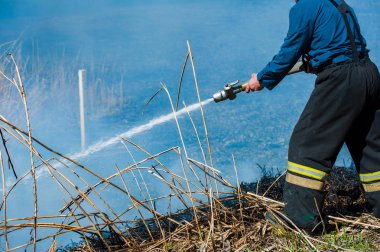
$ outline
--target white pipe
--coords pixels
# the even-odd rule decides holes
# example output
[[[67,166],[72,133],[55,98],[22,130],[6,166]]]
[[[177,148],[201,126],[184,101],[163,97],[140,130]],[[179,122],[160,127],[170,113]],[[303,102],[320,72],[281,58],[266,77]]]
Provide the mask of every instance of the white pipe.
[[[85,74],[85,70],[83,69],[79,69],[81,70],[78,70],[79,91],[80,113],[80,118],[81,138],[81,149],[82,151],[85,150],[85,124],[84,105],[84,90]]]

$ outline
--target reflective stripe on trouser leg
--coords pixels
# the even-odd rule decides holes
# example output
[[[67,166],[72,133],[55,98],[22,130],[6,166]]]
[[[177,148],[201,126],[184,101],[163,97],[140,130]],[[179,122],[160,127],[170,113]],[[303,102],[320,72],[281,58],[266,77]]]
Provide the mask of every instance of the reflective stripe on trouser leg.
[[[378,183],[364,184],[363,182],[363,187],[366,192],[375,192],[380,191],[380,182],[376,182]]]
[[[289,161],[287,170],[292,173],[299,175],[305,176],[305,177],[321,181],[323,181],[327,174],[326,172],[310,167],[304,165],[298,164],[294,162]],[[311,180],[309,179],[310,180],[305,180],[307,181]],[[312,181],[309,182],[312,183]]]
[[[380,171],[376,171],[378,172],[368,173],[360,173],[359,175],[369,203],[373,208],[372,213],[375,217],[380,218]]]
[[[284,190],[284,196],[285,206],[284,211],[287,216],[299,227],[310,231],[320,222],[320,215],[324,194],[322,191],[325,177],[326,177],[327,173],[314,168],[289,161],[287,170],[285,187]]]
[[[322,190],[323,186],[323,182],[318,181],[301,177],[294,175],[288,172],[286,176],[286,182],[303,187],[316,190]]]
[[[380,191],[380,171],[376,172],[370,173],[361,173],[359,174],[360,178],[360,180],[363,184],[364,190],[367,192],[371,192]]]

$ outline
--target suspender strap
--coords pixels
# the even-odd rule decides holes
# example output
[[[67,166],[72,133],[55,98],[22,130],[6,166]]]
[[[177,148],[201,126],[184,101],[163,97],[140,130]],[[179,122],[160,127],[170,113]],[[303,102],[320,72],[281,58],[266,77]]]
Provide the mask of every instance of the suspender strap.
[[[354,30],[355,28],[357,35],[358,33],[359,40],[361,44],[361,50],[364,56],[367,57],[367,53],[365,45],[363,39],[362,34],[361,36],[359,25],[353,15],[350,9],[344,0],[342,0],[340,5],[337,4],[334,0],[330,0],[330,1],[338,10],[341,14],[343,18],[349,37],[350,42],[351,46],[351,49],[353,53],[354,60],[357,62],[360,60],[359,54],[356,47],[354,35],[352,31],[348,21],[347,14],[348,12],[353,21],[354,25]]]
[[[360,43],[361,43],[361,51],[364,56],[364,57],[368,57],[368,55],[365,44],[364,45],[364,40],[362,35],[360,31],[360,27],[358,23],[354,17],[351,11],[349,11],[349,14],[354,22],[355,29],[358,35]]]

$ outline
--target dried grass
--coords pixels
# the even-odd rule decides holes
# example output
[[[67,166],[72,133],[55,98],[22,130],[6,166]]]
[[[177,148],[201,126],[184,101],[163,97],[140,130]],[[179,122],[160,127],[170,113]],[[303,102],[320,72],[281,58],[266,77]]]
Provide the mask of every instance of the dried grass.
[[[176,146],[156,154],[152,154],[129,139],[120,139],[134,163],[123,168],[115,167],[114,172],[104,177],[89,168],[50,148],[34,137],[30,129],[25,91],[21,90],[22,82],[16,63],[12,57],[17,79],[0,71],[3,78],[16,86],[20,91],[25,108],[27,132],[0,115],[0,128],[2,139],[11,137],[25,147],[30,153],[31,169],[7,188],[5,166],[14,171],[6,174],[17,176],[11,161],[13,156],[7,150],[7,141],[2,141],[0,156],[0,163],[2,171],[3,199],[0,207],[4,217],[0,222],[0,236],[5,240],[5,250],[10,251],[26,249],[32,245],[34,251],[38,250],[38,243],[49,240],[49,251],[58,251],[57,242],[61,237],[69,233],[77,233],[84,241],[67,249],[74,251],[266,251],[349,250],[353,247],[347,243],[333,243],[325,237],[309,237],[300,230],[289,230],[273,228],[264,219],[264,214],[267,210],[276,212],[284,208],[281,201],[282,193],[283,175],[265,173],[259,182],[251,184],[239,184],[238,169],[234,164],[237,187],[223,177],[221,172],[213,166],[211,147],[208,138],[206,119],[202,110],[202,120],[207,149],[206,154],[192,117],[188,114],[198,140],[203,161],[194,160],[187,151],[179,120],[175,117],[181,147]],[[335,174],[342,175],[330,180],[325,187],[329,192],[322,212],[329,215],[330,223],[336,226],[336,237],[343,237],[349,234],[373,241],[372,249],[379,243],[380,221],[366,214],[351,217],[342,215],[366,211],[367,207],[363,194],[353,174],[337,169]],[[61,200],[65,203],[59,211],[50,215],[39,215],[36,173],[43,169],[49,174],[51,179],[66,196]],[[10,219],[7,215],[7,200],[30,175],[33,179],[34,215]],[[119,199],[130,203],[126,208],[115,210],[110,200],[102,194],[108,190],[113,192]],[[186,62],[190,58],[196,86],[198,100],[202,109],[195,71],[194,61],[189,43],[179,85],[179,94]],[[170,193],[165,195],[153,196],[146,181],[148,176]],[[161,162],[161,158],[167,155],[171,155],[177,158],[180,169],[178,174]],[[19,233],[25,234],[25,230],[30,231],[30,237],[24,237],[24,243],[16,245],[9,237]],[[162,89],[167,93],[174,115],[178,105],[173,105],[168,89],[163,83]],[[135,160],[132,149],[143,154],[147,157],[139,161]],[[158,211],[157,204],[168,204],[168,211]],[[177,208],[184,209],[173,213],[172,202],[177,202]],[[45,160],[40,153],[50,152],[51,158]],[[139,188],[136,196],[131,193],[131,186]],[[125,181],[130,177],[135,184],[131,185]],[[34,159],[39,160],[40,165],[34,165]],[[139,216],[139,219],[128,218],[134,215]],[[336,180],[344,175],[345,180]],[[4,165],[4,156],[8,160]],[[40,235],[41,228],[45,231]]]

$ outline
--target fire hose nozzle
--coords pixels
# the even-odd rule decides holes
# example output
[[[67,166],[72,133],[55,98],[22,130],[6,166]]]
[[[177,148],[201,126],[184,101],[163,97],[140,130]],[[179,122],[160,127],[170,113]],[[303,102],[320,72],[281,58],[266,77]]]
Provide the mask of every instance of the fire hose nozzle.
[[[248,81],[243,83],[243,84],[238,85],[239,81],[238,80],[236,81],[231,83],[227,83],[224,87],[224,89],[218,92],[213,95],[213,99],[216,103],[217,102],[223,101],[228,99],[231,100],[235,99],[237,94],[245,90]],[[288,73],[288,75],[304,71],[304,64],[301,60],[294,65]]]
[[[224,89],[214,94],[213,97],[214,101],[217,102],[223,101],[227,99],[232,100],[236,98],[236,94],[240,93],[241,91],[245,90],[245,85],[246,83],[240,85],[236,85],[240,82],[238,80],[236,81],[231,83],[227,83],[224,87]]]
[[[226,94],[224,90],[222,90],[214,94],[213,95],[213,99],[215,102],[219,102],[224,100],[228,98],[227,97]]]

